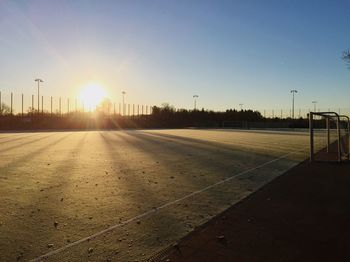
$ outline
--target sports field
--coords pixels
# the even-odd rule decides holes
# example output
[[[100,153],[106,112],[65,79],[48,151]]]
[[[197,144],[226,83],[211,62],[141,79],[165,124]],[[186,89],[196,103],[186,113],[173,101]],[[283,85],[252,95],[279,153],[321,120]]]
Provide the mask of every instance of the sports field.
[[[307,132],[283,131],[185,130],[85,131],[73,132],[1,133],[0,139],[0,261],[31,260],[70,261],[141,261],[170,245],[196,227],[240,200],[298,163],[308,157],[308,145],[309,137]]]

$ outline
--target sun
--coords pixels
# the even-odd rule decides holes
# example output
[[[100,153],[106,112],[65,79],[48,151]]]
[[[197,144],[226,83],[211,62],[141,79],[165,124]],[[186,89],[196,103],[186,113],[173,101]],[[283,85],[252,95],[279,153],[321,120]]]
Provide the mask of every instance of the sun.
[[[93,109],[97,106],[107,97],[107,93],[106,92],[102,86],[98,84],[89,84],[85,86],[84,86],[80,92],[79,97],[87,108]]]

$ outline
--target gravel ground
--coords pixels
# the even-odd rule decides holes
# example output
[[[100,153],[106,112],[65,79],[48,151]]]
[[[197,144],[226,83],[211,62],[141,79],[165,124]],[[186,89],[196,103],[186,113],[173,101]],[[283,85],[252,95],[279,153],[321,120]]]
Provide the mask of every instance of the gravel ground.
[[[350,179],[350,163],[325,163],[315,162],[311,164],[306,161],[289,170],[284,174],[198,228],[182,239],[174,246],[155,257],[153,261],[190,262],[210,262],[247,261],[254,262],[277,261],[303,261],[307,262],[350,261],[350,219],[350,193],[349,189]]]
[[[306,158],[308,150],[308,134],[303,132],[211,130],[185,130],[93,131],[67,132],[0,133],[0,261],[27,261],[48,253],[42,260],[56,261],[142,261],[187,234],[214,216],[231,206]],[[224,182],[213,187],[209,186],[224,180]],[[86,238],[97,233],[94,238]]]

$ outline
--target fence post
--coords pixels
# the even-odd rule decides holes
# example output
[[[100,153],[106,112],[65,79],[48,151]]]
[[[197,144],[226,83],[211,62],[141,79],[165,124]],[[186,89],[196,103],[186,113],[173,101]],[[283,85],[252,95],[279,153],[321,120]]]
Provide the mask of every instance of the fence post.
[[[327,144],[327,153],[329,153],[330,141],[330,120],[328,116],[326,118],[326,128]]]
[[[313,114],[311,111],[309,114],[309,126],[310,142],[310,162],[313,162],[314,158],[314,143],[313,139],[314,141],[313,132],[314,132],[313,127]]]
[[[341,162],[341,143],[340,138],[341,140],[340,127],[340,119],[338,115],[337,120],[337,127],[338,143],[338,162]]]
[[[32,95],[32,115],[34,112],[34,95]]]
[[[23,97],[24,99],[23,94],[23,92],[21,96],[22,100],[21,103],[22,101],[21,105],[23,106],[21,107],[22,115],[23,116],[24,115],[24,111],[23,108],[24,110],[23,105]]]
[[[12,116],[13,112],[13,94],[11,91],[11,112],[10,110]]]

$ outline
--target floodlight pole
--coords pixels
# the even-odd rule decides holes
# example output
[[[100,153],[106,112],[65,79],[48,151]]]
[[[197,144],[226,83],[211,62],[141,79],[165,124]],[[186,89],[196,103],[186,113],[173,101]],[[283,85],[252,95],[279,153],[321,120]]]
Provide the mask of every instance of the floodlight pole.
[[[194,101],[194,110],[198,109],[195,107],[197,107],[197,103],[195,102],[197,102],[197,98],[200,96],[197,95],[193,95]]]
[[[122,91],[122,96],[123,108],[122,112],[123,110],[123,116],[125,116],[125,96],[126,92],[124,91]]]
[[[314,112],[316,112],[316,105],[318,102],[316,101],[312,101],[312,102],[314,105]]]
[[[38,114],[40,111],[40,83],[45,82],[41,79],[38,78],[34,80],[37,82],[38,94]]]
[[[292,94],[292,119],[294,119],[294,111],[295,97],[295,93],[297,93],[297,90],[292,90],[290,91]]]

